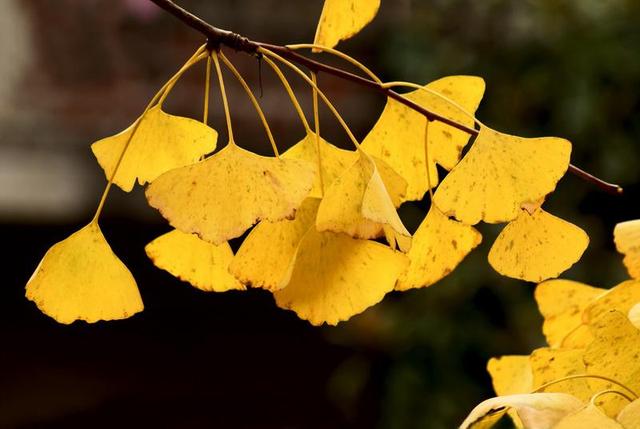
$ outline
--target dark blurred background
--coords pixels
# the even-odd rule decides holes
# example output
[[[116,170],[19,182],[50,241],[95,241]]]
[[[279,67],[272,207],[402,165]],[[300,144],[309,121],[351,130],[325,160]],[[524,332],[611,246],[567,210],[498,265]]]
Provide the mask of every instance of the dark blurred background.
[[[316,328],[275,306],[269,294],[262,292],[211,294],[200,292],[154,268],[144,255],[143,245],[169,228],[146,204],[140,188],[128,195],[114,188],[101,223],[109,242],[136,277],[147,309],[128,321],[60,326],[24,298],[24,286],[46,249],[88,222],[106,181],[89,150],[89,143],[123,129],[138,116],[151,96],[203,40],[200,36],[145,0],[2,0],[0,19],[0,234],[3,246],[0,304],[0,428],[76,428],[151,427],[174,428],[454,428],[477,402],[493,394],[485,363],[493,355],[523,353],[542,345],[541,320],[532,297],[533,285],[500,277],[487,265],[486,254],[500,227],[481,226],[485,241],[451,276],[431,288],[389,295],[382,303],[336,328]],[[625,185],[625,196],[611,196],[572,176],[566,176],[544,207],[588,230],[592,241],[583,261],[563,276],[609,288],[626,276],[611,241],[614,223],[639,217],[640,55],[640,2],[619,0],[384,0],[377,19],[354,39],[339,46],[388,80],[411,80],[421,84],[448,74],[472,74],[484,77],[488,89],[477,116],[499,130],[527,136],[559,135],[574,142],[572,162],[601,177]],[[179,2],[212,23],[259,40],[277,43],[311,42],[322,5],[322,0],[184,0]],[[323,75],[321,83],[360,138],[365,135],[385,103],[379,96]],[[302,136],[303,131],[280,85],[263,66],[261,100],[280,145],[287,148]],[[261,153],[269,153],[268,143],[253,111],[237,83],[226,74],[238,143]],[[170,113],[201,117],[203,67],[196,67],[176,88],[165,105]],[[228,54],[259,93],[258,61],[245,55]],[[429,205],[424,202],[406,204],[400,211],[409,228],[415,229]],[[323,133],[341,147],[349,143],[327,112],[323,112]],[[217,89],[213,87],[211,124],[225,134]],[[308,108],[308,89],[291,77]]]

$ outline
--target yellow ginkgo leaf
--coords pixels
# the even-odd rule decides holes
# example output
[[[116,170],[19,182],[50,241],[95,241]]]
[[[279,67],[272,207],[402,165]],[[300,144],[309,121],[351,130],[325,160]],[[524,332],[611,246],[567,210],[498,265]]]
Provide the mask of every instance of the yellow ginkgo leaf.
[[[555,425],[552,429],[627,429],[612,419],[606,416],[598,407],[591,403],[588,403],[579,410],[566,416]]]
[[[146,253],[156,266],[167,271],[176,277],[189,283],[200,290],[220,292],[231,290],[244,290],[245,288],[238,280],[229,273],[229,265],[233,257],[233,252],[227,242],[217,246],[202,240],[192,234],[184,233],[178,230],[172,230],[149,243],[145,248]]]
[[[309,197],[322,198],[323,192],[321,185],[326,189],[351,166],[358,160],[358,152],[338,148],[320,137],[316,142],[316,134],[311,131],[308,135],[284,153],[282,158],[287,158],[304,160],[314,164],[320,164],[322,171],[316,175],[312,191],[310,192]],[[405,198],[407,185],[406,181],[385,162],[380,159],[372,157],[395,207],[399,207]],[[318,162],[318,147],[320,151],[320,162]]]
[[[138,121],[141,121],[132,138],[131,134],[134,130],[135,124],[118,134],[95,142],[91,147],[107,178],[110,178],[130,136],[131,141],[113,182],[127,192],[131,191],[137,179],[141,185],[154,180],[163,173],[169,170],[197,162],[202,156],[215,150],[217,139],[217,132],[203,123],[189,118],[170,115],[162,111],[160,105],[155,105]]]
[[[127,268],[116,256],[105,239],[97,223],[91,223],[64,240],[56,244],[49,249],[26,285],[26,297],[37,305],[40,310],[60,323],[69,324],[76,320],[84,320],[91,323],[101,320],[111,320],[127,318],[143,310],[143,304],[135,280]]]
[[[230,144],[219,152],[199,163],[172,170],[158,177],[145,191],[150,205],[158,209],[171,225],[184,232],[197,234],[201,238],[214,244],[221,244],[242,234],[256,222],[263,219],[274,221],[294,217],[296,210],[311,189],[315,173],[314,166],[301,160],[272,158],[256,155],[233,144]]]
[[[289,283],[285,288],[274,292],[276,302],[279,307],[292,310],[301,318],[307,320],[314,325],[328,324],[333,325],[348,319],[382,300],[385,294],[392,290],[398,277],[406,267],[408,261],[405,255],[373,241],[355,239],[343,234],[328,232],[319,232],[311,227],[301,241]]]
[[[588,245],[589,239],[586,233],[580,228],[548,213],[540,208],[531,214],[526,210],[521,210],[519,216],[504,227],[492,246],[488,256],[489,263],[500,274],[510,277],[533,282],[537,282],[556,277],[577,262]]]
[[[583,319],[586,323],[598,318],[602,315],[612,310],[616,310],[626,315],[636,303],[640,302],[640,281],[636,280],[627,280],[604,292],[595,300],[585,308]]]
[[[229,268],[235,277],[244,283],[254,287],[261,287],[272,291],[284,288],[289,282],[298,247],[303,237],[309,229],[314,227],[315,217],[320,200],[313,198],[306,198],[296,213],[295,219],[276,222],[263,221],[254,228],[242,243]]]
[[[331,48],[335,47],[341,40],[345,40],[352,37],[373,20],[377,13],[380,5],[380,0],[325,0],[313,43]]]
[[[616,224],[614,231],[614,240],[617,250],[625,256],[623,262],[632,278],[640,278],[640,220],[634,220]]]
[[[491,419],[491,424],[496,423],[494,414],[502,412],[503,413],[510,409],[515,410],[522,423],[523,429],[548,429],[555,428],[555,424],[560,421],[566,416],[580,409],[583,404],[580,400],[570,395],[562,393],[535,393],[531,394],[520,394],[495,397],[484,401],[474,408],[461,425],[459,429],[476,429],[492,427],[484,423],[485,419]]]
[[[470,251],[480,244],[482,237],[478,231],[472,227],[446,217],[433,205],[415,233],[412,240],[411,248],[407,254],[410,260],[410,265],[400,278],[395,290],[405,290],[432,285],[450,273],[464,258]]]
[[[567,336],[576,330],[582,323],[583,311],[601,295],[606,292],[606,290],[570,280],[554,279],[539,284],[536,288],[534,295],[540,311],[544,317],[543,332],[550,347],[559,347]]]
[[[533,387],[536,388],[548,383],[557,381],[565,377],[576,375],[581,375],[587,373],[583,359],[583,355],[584,351],[579,349],[558,349],[542,348],[534,351],[530,357],[530,362],[533,375]],[[570,394],[584,401],[588,401],[594,392],[592,390],[587,379],[579,378],[559,382],[552,384],[544,389],[548,392],[560,392]]]
[[[570,141],[555,137],[539,138],[522,138],[501,133],[483,126],[470,150],[455,168],[444,179],[433,202],[446,214],[454,216],[460,221],[472,225],[482,220],[489,223],[498,223],[511,221],[519,215],[524,204],[538,201],[553,190],[568,168],[571,149]]]
[[[529,355],[508,355],[497,358],[491,358],[487,365],[487,369],[492,379],[492,383],[496,394],[500,396],[525,393],[530,392],[533,388],[533,376]]]
[[[393,99],[389,99],[380,117],[362,143],[362,148],[368,153],[385,161],[408,182],[406,200],[421,200],[429,188],[429,183],[433,189],[438,183],[436,163],[450,170],[458,163],[462,150],[470,138],[469,134],[437,121],[429,124],[427,135],[428,149],[425,145],[426,118],[420,113]],[[430,83],[424,87],[447,98],[472,114],[477,108],[484,93],[485,85],[481,78],[472,76],[449,76]],[[433,112],[472,128],[474,120],[450,102],[437,95],[420,90],[416,90],[403,95],[412,101]],[[429,162],[425,159],[428,151]]]
[[[631,324],[626,315],[617,311],[610,311],[601,315],[589,325],[595,338],[585,351],[583,359],[588,373],[607,377],[617,381],[636,392],[640,391],[640,331]],[[602,395],[596,402],[608,416],[615,417],[626,404],[625,400],[617,395]],[[596,392],[608,389],[620,389],[618,385],[598,380],[589,380],[592,389]]]
[[[318,210],[316,225],[319,231],[341,232],[357,238],[376,238],[382,235],[386,226],[392,229],[395,234],[406,237],[410,236],[399,217],[373,160],[361,151],[357,161],[351,166],[338,178],[332,184],[326,191]]]
[[[622,411],[618,415],[616,419],[625,429],[640,429],[640,399],[637,399],[622,409]]]

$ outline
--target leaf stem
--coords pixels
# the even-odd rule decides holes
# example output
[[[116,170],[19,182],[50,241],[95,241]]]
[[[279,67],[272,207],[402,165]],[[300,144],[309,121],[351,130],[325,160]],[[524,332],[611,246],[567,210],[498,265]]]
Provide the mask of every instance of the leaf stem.
[[[203,122],[206,126],[208,123],[210,102],[210,89],[211,71],[212,63],[211,56],[208,54],[207,58],[205,78],[204,104],[203,113]]]
[[[294,44],[290,45],[285,45],[285,47],[294,51],[300,49],[312,49],[328,53],[340,58],[346,61],[362,71],[372,80],[381,85],[383,85],[382,81],[376,74],[363,64],[354,58],[343,52],[332,48],[316,44]]]
[[[332,103],[329,100],[326,96],[311,79],[295,65],[278,55],[265,48],[259,48],[259,52],[274,58],[286,65],[299,75],[314,89],[336,118],[345,131],[357,150],[360,150],[360,146],[357,140],[344,120]]]
[[[288,94],[293,105],[307,133],[311,132],[310,131],[310,127],[307,120],[303,110],[300,105],[298,100],[288,81],[280,69],[274,61],[264,55],[263,58],[276,74],[282,83],[285,89]]]
[[[219,61],[218,57],[218,53],[215,51],[210,52],[210,56],[213,60],[218,78],[221,95],[222,100],[224,109],[226,122],[228,130],[228,136],[229,144],[235,145],[231,120],[229,107],[222,72]]]
[[[591,404],[595,406],[596,405],[596,401],[599,397],[604,395],[607,394],[615,394],[620,396],[626,399],[630,403],[634,401],[634,399],[633,399],[626,394],[618,390],[612,389],[607,389],[609,390],[604,390],[597,393],[593,395],[590,401]]]
[[[586,378],[603,380],[614,384],[622,388],[632,394],[634,398],[638,399],[638,395],[632,390],[628,387],[621,383],[609,377],[591,374],[578,374],[564,377],[548,382],[531,391],[531,393],[536,393],[540,392],[553,385],[566,381],[577,379],[582,379]]]
[[[324,181],[322,165],[322,161],[320,139],[320,137],[319,105],[318,104],[317,77],[316,73],[310,72],[311,78],[315,86],[312,90],[313,111],[314,117],[315,138],[317,155],[318,171],[320,187],[321,196],[324,196]]]
[[[218,54],[226,66],[238,80],[251,101],[262,123],[271,145],[274,152],[275,157],[279,159],[279,152],[274,138],[263,111],[260,106],[252,91],[242,76],[232,63],[227,58],[221,51]]]

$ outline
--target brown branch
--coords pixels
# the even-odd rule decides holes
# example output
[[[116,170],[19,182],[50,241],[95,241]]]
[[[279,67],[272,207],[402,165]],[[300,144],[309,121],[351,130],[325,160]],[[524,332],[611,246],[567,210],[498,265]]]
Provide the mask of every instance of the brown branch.
[[[428,110],[389,88],[369,79],[354,74],[342,69],[328,65],[299,54],[284,46],[254,41],[233,32],[217,28],[169,0],[150,0],[164,10],[179,19],[184,23],[207,37],[207,42],[211,48],[216,49],[223,45],[235,50],[255,55],[260,47],[270,50],[297,64],[305,67],[317,73],[322,72],[360,85],[379,92],[387,97],[395,100],[420,113],[431,121],[438,121],[474,136],[478,135],[478,130],[466,126]],[[575,166],[570,163],[568,171],[580,178],[594,185],[603,191],[614,194],[621,194],[623,190],[620,186],[606,182]]]

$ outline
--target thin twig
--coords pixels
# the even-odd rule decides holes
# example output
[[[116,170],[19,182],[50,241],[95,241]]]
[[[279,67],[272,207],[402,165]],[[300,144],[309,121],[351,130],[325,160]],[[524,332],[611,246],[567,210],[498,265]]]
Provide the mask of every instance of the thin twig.
[[[184,23],[205,36],[210,49],[218,49],[222,45],[238,51],[256,55],[261,47],[269,50],[299,65],[304,66],[314,73],[322,72],[360,85],[379,92],[389,98],[393,99],[423,115],[430,121],[438,121],[474,136],[478,134],[478,130],[464,125],[428,110],[389,88],[379,83],[354,74],[339,68],[328,65],[299,54],[284,46],[254,41],[231,31],[220,29],[210,24],[169,0],[150,0],[165,11],[179,19]],[[580,178],[594,185],[603,191],[613,194],[622,194],[622,189],[619,185],[608,183],[570,163],[568,171]]]

